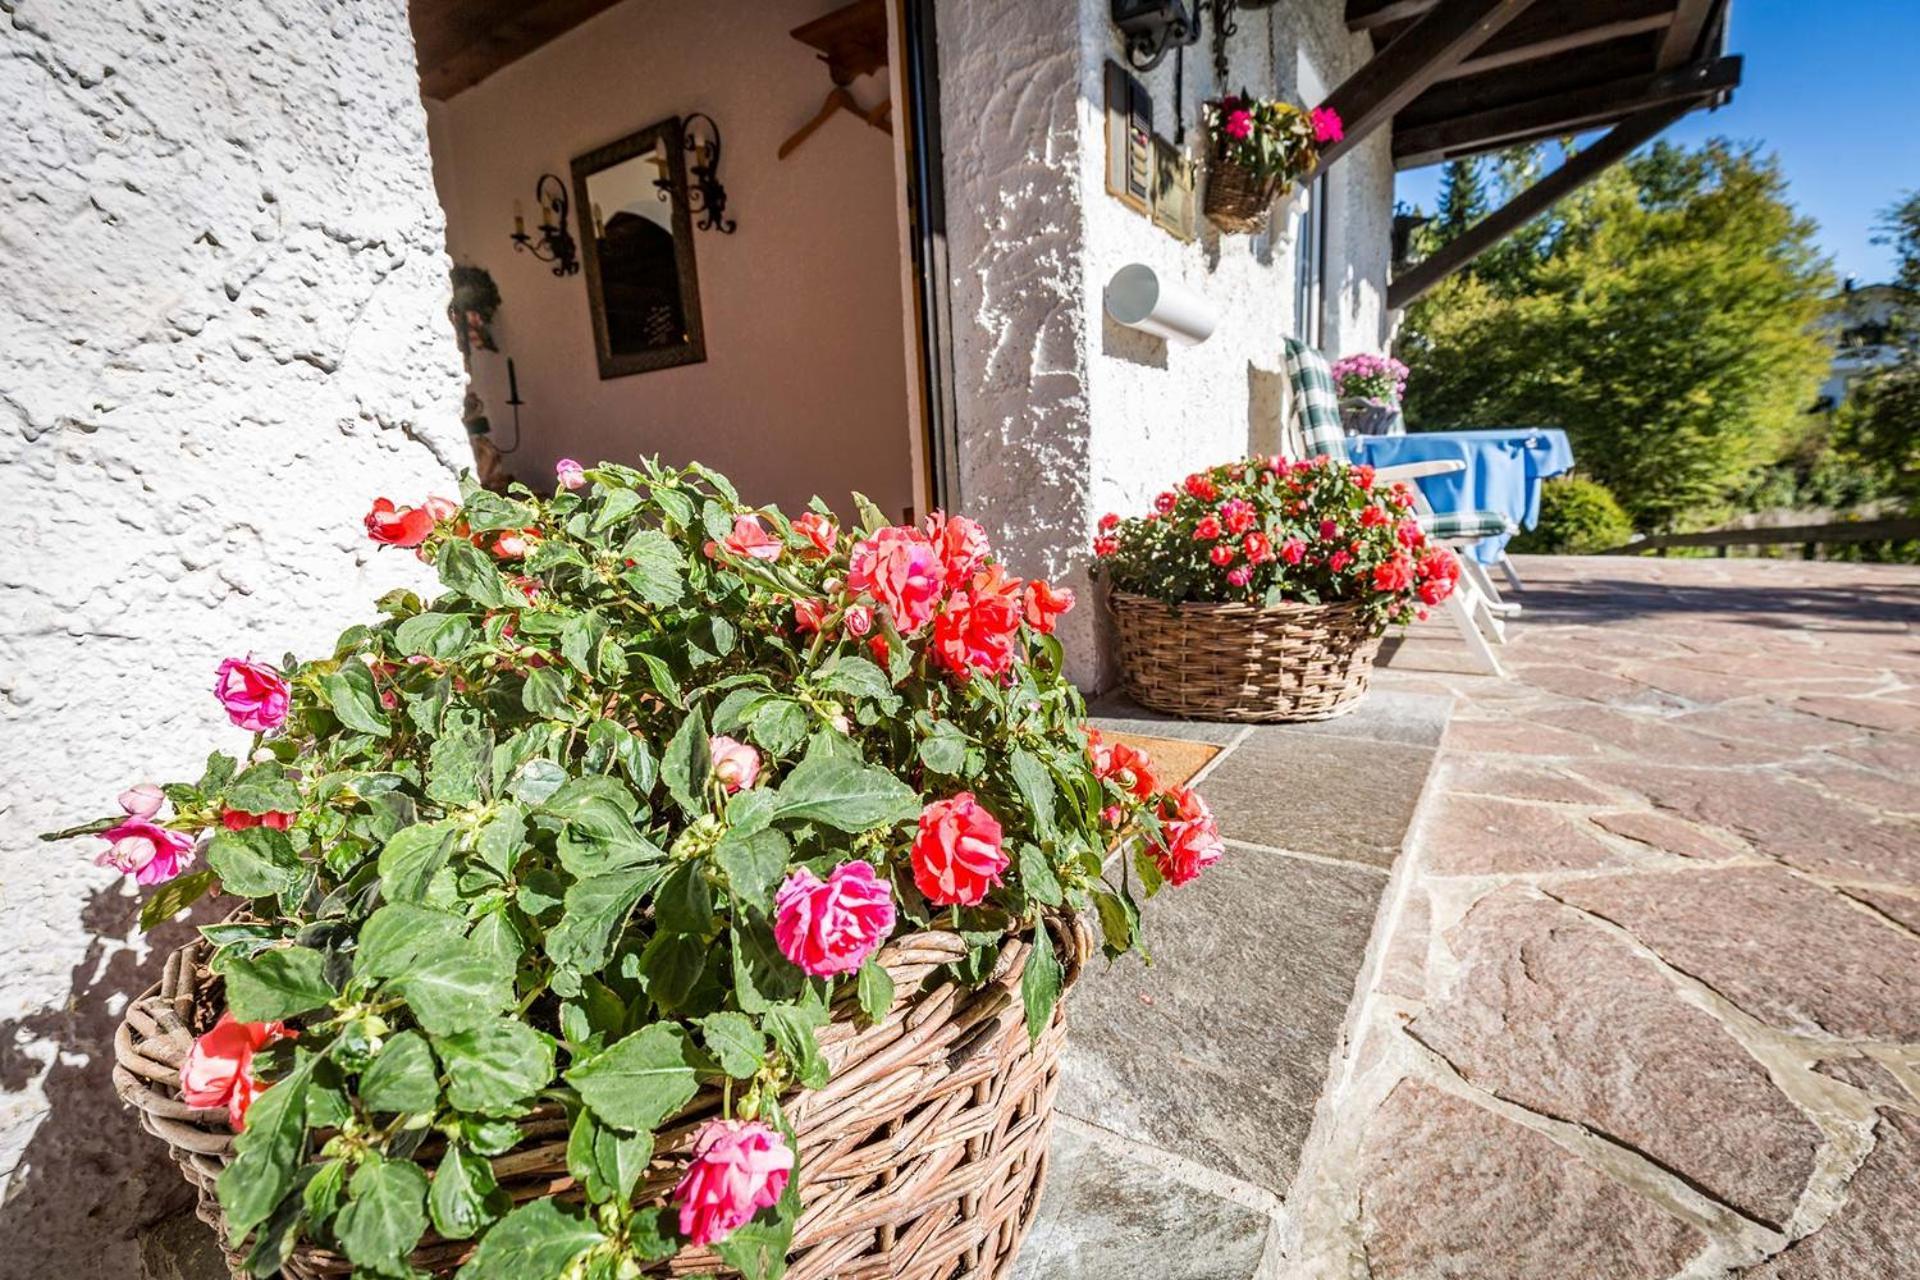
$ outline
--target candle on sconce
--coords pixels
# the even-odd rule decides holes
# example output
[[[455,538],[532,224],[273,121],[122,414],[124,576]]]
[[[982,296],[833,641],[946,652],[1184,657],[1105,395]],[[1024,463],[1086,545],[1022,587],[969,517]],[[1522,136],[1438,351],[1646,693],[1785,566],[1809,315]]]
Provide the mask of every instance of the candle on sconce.
[[[514,215],[515,237],[525,236],[524,224],[523,207],[519,200],[514,200]]]
[[[603,220],[601,207],[596,201],[592,206],[592,213],[596,239],[605,239],[605,225]]]
[[[509,381],[509,405],[516,405],[521,402],[517,384],[517,375],[513,359],[509,357],[507,363],[507,369]]]

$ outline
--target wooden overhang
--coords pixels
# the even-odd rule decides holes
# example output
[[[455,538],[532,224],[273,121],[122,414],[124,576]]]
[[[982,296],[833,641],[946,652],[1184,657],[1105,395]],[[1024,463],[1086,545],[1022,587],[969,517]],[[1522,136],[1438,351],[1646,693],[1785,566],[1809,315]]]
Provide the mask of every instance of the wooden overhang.
[[[423,97],[443,101],[477,84],[499,70],[619,2],[615,0],[411,0],[408,6]]]
[[[1345,0],[1348,27],[1369,34],[1375,55],[1325,99],[1346,121],[1346,138],[1321,156],[1326,165],[1381,127],[1391,127],[1395,169],[1409,169],[1597,129],[1611,130],[1441,250],[1393,281],[1388,302],[1401,307],[1691,110],[1724,105],[1740,81],[1741,60],[1724,53],[1730,0]]]

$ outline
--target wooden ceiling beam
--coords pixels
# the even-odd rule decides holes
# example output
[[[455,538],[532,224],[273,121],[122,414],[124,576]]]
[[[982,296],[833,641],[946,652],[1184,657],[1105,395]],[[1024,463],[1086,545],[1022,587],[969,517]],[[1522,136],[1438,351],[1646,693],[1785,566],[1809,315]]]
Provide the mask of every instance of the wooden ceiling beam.
[[[1426,14],[1351,75],[1322,104],[1337,110],[1344,125],[1344,139],[1321,152],[1321,165],[1326,166],[1358,144],[1434,83],[1438,78],[1473,53],[1529,7],[1533,0],[1440,0]]]
[[[1346,23],[1351,31],[1375,30],[1422,14],[1433,8],[1437,0],[1348,0],[1346,8]]]
[[[1574,11],[1542,1],[1479,50],[1441,78],[1451,80],[1473,76],[1667,28],[1673,19],[1671,0],[1597,0]]]
[[[619,0],[412,0],[409,6],[423,97],[445,100],[477,83],[614,5]]]
[[[1631,77],[1394,131],[1394,155],[1396,168],[1413,168],[1476,151],[1493,149],[1525,138],[1570,133],[1613,122],[1642,109],[1677,103],[1692,105],[1734,89],[1741,79],[1741,58],[1729,56],[1696,64],[1678,71]]]
[[[1657,58],[1657,70],[1672,71],[1693,62],[1707,24],[1719,4],[1719,0],[1680,0],[1672,21],[1662,39]]]
[[[1402,309],[1551,207],[1558,201],[1587,184],[1608,167],[1660,133],[1691,109],[1687,103],[1670,103],[1641,111],[1623,121],[1597,142],[1575,154],[1523,192],[1390,282],[1387,306]]]

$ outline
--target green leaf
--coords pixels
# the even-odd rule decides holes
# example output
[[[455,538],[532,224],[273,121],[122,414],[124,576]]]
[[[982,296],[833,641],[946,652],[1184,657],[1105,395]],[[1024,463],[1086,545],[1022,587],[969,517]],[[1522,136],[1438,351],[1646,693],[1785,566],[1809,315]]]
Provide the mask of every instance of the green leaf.
[[[852,495],[860,523],[859,527],[862,534],[870,535],[892,524],[886,515],[866,496],[856,491]]]
[[[681,864],[671,872],[657,894],[654,911],[656,924],[661,931],[705,937],[712,930],[714,922],[712,891],[706,877],[705,867],[699,862],[690,861]]]
[[[676,1024],[655,1022],[569,1069],[564,1076],[599,1119],[615,1127],[648,1132],[686,1105],[697,1091],[694,1050],[684,1030]]]
[[[480,605],[491,608],[514,608],[526,605],[526,597],[504,580],[491,557],[470,542],[459,539],[450,539],[441,546],[437,559],[437,571],[443,584]]]
[[[637,655],[647,670],[650,684],[674,707],[685,707],[685,697],[667,664],[655,654],[642,650]]]
[[[645,602],[657,608],[668,608],[678,603],[685,592],[683,572],[684,559],[678,545],[663,532],[656,530],[641,530],[628,539],[621,551],[623,559],[633,561],[621,577]]]
[[[1058,907],[1064,903],[1064,895],[1056,874],[1046,855],[1039,847],[1030,843],[1021,845],[1018,856],[1020,882],[1029,896],[1046,905]]]
[[[667,745],[659,767],[660,778],[677,804],[691,817],[706,814],[703,793],[710,765],[708,737],[702,714],[697,708],[686,716]]]
[[[485,790],[490,777],[490,763],[494,744],[491,733],[477,727],[463,726],[446,733],[434,741],[430,752],[427,792],[428,797],[449,808],[477,805],[485,798]]]
[[[583,1184],[590,1200],[599,1203],[615,1200],[627,1202],[653,1153],[654,1142],[652,1133],[631,1134],[598,1123],[590,1111],[583,1107],[574,1119],[566,1152],[568,1171]]]
[[[1096,890],[1093,895],[1096,909],[1104,934],[1104,949],[1111,957],[1133,949],[1138,939],[1138,926],[1139,920],[1137,908],[1128,900],[1110,892]]]
[[[640,899],[660,882],[667,870],[663,864],[614,871],[577,880],[565,890],[563,916],[546,934],[545,950],[555,964],[584,974],[594,972],[604,966],[611,955],[613,940]]]
[[[425,1172],[411,1161],[375,1158],[361,1165],[349,1183],[349,1200],[336,1217],[334,1232],[357,1270],[404,1279],[414,1274],[406,1260],[429,1224],[425,1204],[428,1182]]]
[[[358,1091],[361,1101],[370,1111],[426,1114],[436,1109],[440,1097],[439,1074],[432,1051],[425,1037],[419,1031],[407,1030],[390,1037],[359,1078]]]
[[[424,960],[389,983],[408,1001],[420,1025],[434,1036],[451,1035],[477,1027],[514,1003],[514,971],[502,958],[470,942],[458,947],[451,947]]]
[[[1063,972],[1053,948],[1049,931],[1043,923],[1034,927],[1033,942],[1022,976],[1021,991],[1030,1039],[1036,1041],[1048,1025],[1061,991]]]
[[[791,1247],[794,1225],[790,1217],[764,1212],[753,1220],[737,1228],[725,1238],[715,1242],[713,1247],[723,1260],[740,1272],[741,1280],[778,1280],[786,1273],[786,1258]]]
[[[511,1199],[499,1190],[490,1162],[456,1142],[449,1144],[435,1173],[427,1199],[434,1230],[447,1239],[469,1239],[498,1219],[511,1205]]]
[[[525,803],[537,805],[543,804],[561,788],[569,777],[566,770],[552,761],[542,758],[526,760],[513,775],[510,790],[515,798]]]
[[[231,782],[221,799],[224,807],[252,814],[278,812],[291,813],[301,808],[299,789],[287,777],[284,767],[274,762],[262,762],[247,769]]]
[[[561,1276],[576,1257],[606,1240],[602,1233],[575,1206],[562,1207],[555,1199],[541,1198],[517,1207],[485,1233],[473,1255],[460,1269],[456,1280],[550,1280]]]
[[[714,849],[714,858],[727,878],[730,889],[737,902],[765,911],[770,910],[774,890],[783,878],[787,869],[790,847],[787,837],[780,831],[768,828],[744,836],[731,829]]]
[[[751,1079],[765,1062],[766,1038],[750,1018],[739,1012],[724,1011],[709,1015],[700,1021],[706,1048],[728,1075],[740,1079]]]
[[[546,719],[569,723],[580,717],[580,711],[568,700],[569,681],[563,669],[558,667],[542,667],[531,672],[524,683],[521,702],[530,713]]]
[[[304,1139],[307,1093],[315,1057],[297,1051],[294,1070],[259,1093],[247,1112],[245,1128],[234,1139],[235,1157],[217,1177],[217,1194],[234,1240],[240,1239],[265,1220],[292,1189]]]
[[[472,1030],[438,1038],[435,1044],[448,1076],[448,1102],[461,1111],[513,1117],[525,1109],[520,1105],[550,1082],[555,1068],[555,1044],[552,1038],[519,1020],[503,1018],[488,1022]]]
[[[582,675],[590,679],[597,675],[596,658],[600,643],[607,633],[607,622],[598,612],[590,611],[569,617],[560,634],[560,647],[563,658]]]
[[[869,1023],[876,1023],[885,1018],[891,1008],[895,992],[895,985],[890,975],[870,956],[859,968],[856,978],[856,995],[859,1006]]]
[[[1008,767],[1015,784],[1034,816],[1036,828],[1042,835],[1051,833],[1055,827],[1055,790],[1051,775],[1038,758],[1023,748],[1016,748],[1010,753]]]
[[[968,742],[967,737],[949,721],[934,721],[928,736],[919,743],[918,756],[931,771],[949,776],[960,776],[964,767]]]
[[[325,956],[310,948],[298,946],[264,951],[254,956],[233,958],[225,967],[227,1003],[236,1020],[247,1022],[267,1022],[291,1017],[326,1005],[337,993],[324,976]]]
[[[464,615],[429,612],[409,618],[397,627],[394,636],[395,648],[407,655],[421,655],[442,661],[451,660],[460,655],[472,638],[473,630],[470,621]]]
[[[828,1082],[829,1068],[818,1047],[815,1031],[828,1021],[825,1007],[816,1003],[798,1005],[786,1004],[773,1006],[763,1013],[763,1025],[794,1071],[800,1083],[807,1088],[820,1088]]]
[[[792,999],[800,990],[805,976],[778,949],[770,927],[759,911],[743,905],[737,911],[731,938],[736,1000],[742,1009],[751,1014],[763,1013],[775,1003]]]
[[[390,902],[418,902],[425,898],[434,876],[446,865],[458,834],[456,825],[448,820],[405,827],[390,838],[380,852],[377,865],[383,894]]]
[[[762,702],[754,711],[751,726],[751,737],[772,755],[789,756],[805,738],[809,722],[807,708],[795,699],[771,698]]]
[[[510,499],[482,488],[471,494],[463,505],[462,514],[471,531],[482,532],[505,529],[523,529],[535,524],[536,518],[534,511],[526,503]]]
[[[302,868],[287,835],[283,832],[262,826],[238,831],[218,832],[207,848],[207,865],[217,874],[227,892],[250,898],[277,895],[287,888]]]
[[[820,671],[817,680],[823,689],[876,700],[888,711],[898,708],[900,700],[884,672],[871,661],[857,656],[841,656]]]
[[[638,510],[641,502],[639,495],[631,488],[599,484],[594,492],[601,500],[590,526],[590,532],[599,533]]]
[[[509,877],[526,845],[526,824],[525,811],[519,804],[509,801],[499,805],[494,815],[480,831],[475,844],[475,855],[503,878]]]
[[[323,677],[321,682],[323,691],[335,715],[349,729],[383,738],[389,731],[389,722],[380,706],[373,676],[367,666],[355,658],[349,658],[334,672]]]
[[[709,947],[704,939],[684,934],[662,933],[653,938],[641,954],[640,965],[647,984],[647,994],[663,1009],[677,1011],[683,1007],[695,989],[707,967]]]
[[[165,883],[143,903],[140,914],[140,929],[149,931],[168,921],[204,896],[211,889],[217,874],[210,867],[199,870],[181,875]]]
[[[780,785],[776,820],[817,822],[844,832],[857,833],[917,817],[922,807],[919,795],[887,769],[859,764],[822,748],[817,737],[815,745]]]
[[[390,903],[375,910],[362,927],[354,954],[354,972],[358,975],[384,978],[400,976],[429,956],[449,946],[461,945],[467,922],[458,915],[408,903]]]

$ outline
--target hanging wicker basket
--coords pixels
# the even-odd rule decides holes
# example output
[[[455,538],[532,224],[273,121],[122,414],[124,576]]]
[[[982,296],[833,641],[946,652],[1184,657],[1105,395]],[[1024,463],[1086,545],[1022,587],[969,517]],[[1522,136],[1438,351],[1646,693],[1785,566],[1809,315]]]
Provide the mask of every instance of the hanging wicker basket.
[[[1376,623],[1359,604],[1253,606],[1248,604],[1189,602],[1174,605],[1115,589],[1108,597],[1116,628],[1123,688],[1140,705],[1164,713],[1209,720],[1265,722],[1329,719],[1350,710],[1367,689],[1381,636]]]
[[[1262,178],[1246,167],[1216,151],[1209,164],[1204,199],[1204,211],[1209,220],[1225,232],[1247,234],[1260,230],[1271,207],[1290,187],[1275,174]]]
[[[898,993],[886,1019],[859,1029],[846,1006],[820,1037],[833,1077],[823,1089],[793,1095],[786,1111],[798,1138],[802,1206],[793,1241],[788,1280],[999,1280],[1007,1276],[1034,1216],[1048,1167],[1048,1145],[1065,1031],[1064,998],[1038,1041],[1030,1043],[1018,988],[1030,944],[1019,938],[1006,943],[988,982],[965,989],[939,970],[966,958],[968,946],[952,933],[926,932],[898,937],[878,954]],[[179,1098],[179,1070],[195,1036],[217,1018],[205,943],[197,942],[170,956],[161,982],[132,1003],[116,1035],[115,1087],[149,1132],[162,1139],[198,1195],[198,1215],[219,1233],[235,1276],[246,1274],[229,1243],[213,1184],[233,1153],[225,1111],[189,1108]],[[515,1200],[579,1197],[566,1166],[567,1121],[557,1108],[528,1117],[521,1145],[492,1161],[495,1178]],[[705,1090],[658,1131],[654,1159],[635,1191],[636,1202],[666,1203],[703,1124],[721,1109],[717,1090]],[[344,1256],[303,1243],[282,1270],[288,1280],[339,1280],[353,1271]],[[1070,987],[1095,944],[1084,919],[1048,921]],[[427,1275],[450,1278],[474,1248],[474,1241],[446,1241],[430,1234],[410,1261]],[[688,1250],[644,1274],[738,1276],[709,1250]],[[432,1164],[431,1141],[415,1156]]]

